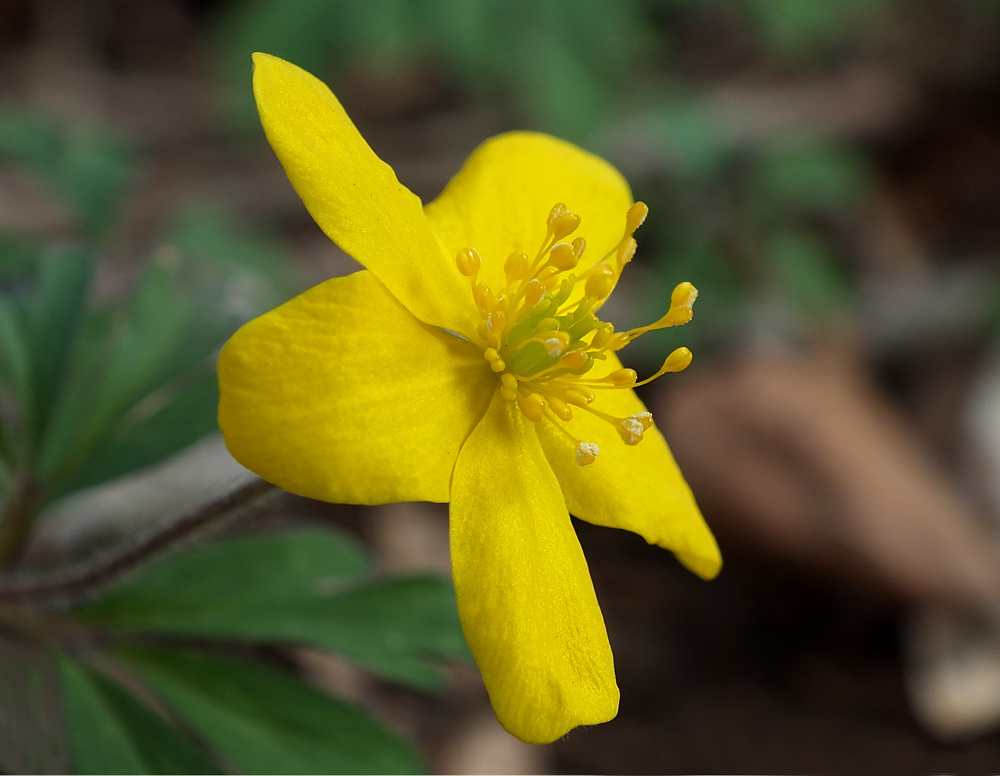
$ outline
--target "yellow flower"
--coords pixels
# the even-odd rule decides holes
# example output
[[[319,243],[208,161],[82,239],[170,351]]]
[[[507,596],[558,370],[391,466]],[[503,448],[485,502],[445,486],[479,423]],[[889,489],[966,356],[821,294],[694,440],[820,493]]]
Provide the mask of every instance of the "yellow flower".
[[[675,289],[668,314],[651,327],[619,333],[596,315],[637,247],[632,235],[648,212],[612,165],[574,146],[543,134],[516,132],[493,138],[477,148],[438,198],[425,207],[369,148],[329,89],[313,76],[273,56],[255,54],[254,90],[264,130],[297,193],[326,234],[367,269],[346,277],[331,279],[242,327],[224,347],[219,360],[220,426],[234,458],[263,478],[299,495],[335,502],[368,504],[422,500],[450,503],[451,554],[459,615],[498,718],[507,730],[526,742],[550,743],[574,727],[613,719],[620,701],[609,642],[587,566],[569,517],[632,531],[675,554],[685,566],[707,579],[720,570],[718,548],[650,415],[632,390],[637,374],[622,367],[614,353],[645,331],[689,321],[696,292],[687,282]],[[668,357],[661,372],[684,369],[692,355],[683,347]]]

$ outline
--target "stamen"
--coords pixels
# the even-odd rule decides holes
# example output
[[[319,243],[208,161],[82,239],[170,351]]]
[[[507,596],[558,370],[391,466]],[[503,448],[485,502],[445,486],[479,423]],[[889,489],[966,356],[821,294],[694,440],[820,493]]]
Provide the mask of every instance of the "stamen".
[[[570,243],[560,242],[553,246],[549,255],[549,263],[559,271],[566,271],[574,269],[577,265],[579,261],[579,256],[574,246]]]
[[[600,452],[598,445],[594,443],[578,442],[575,449],[576,459],[577,464],[581,466],[586,466],[594,463]]]
[[[495,348],[489,346],[484,353],[484,357],[494,372],[499,373],[504,371],[507,366]]]
[[[601,263],[596,265],[585,285],[585,296],[602,300],[610,294],[614,287],[615,281],[615,274],[613,269],[606,264]]]
[[[481,267],[482,262],[480,254],[474,248],[466,247],[459,251],[456,257],[456,261],[459,271],[465,276],[470,278],[474,281]]]
[[[567,422],[573,419],[573,414],[569,406],[562,400],[554,396],[550,396],[548,399],[548,406],[557,417],[562,420]]]
[[[632,387],[637,387],[645,385],[651,382],[666,373],[672,373],[682,371],[688,367],[693,359],[693,355],[689,349],[685,347],[681,347],[676,349],[668,356],[660,370],[650,377],[640,382],[634,384]]]
[[[534,422],[539,422],[544,415],[547,404],[546,399],[538,393],[532,393],[525,396],[519,394],[517,398],[517,402],[520,409],[528,419]]]
[[[626,233],[630,235],[636,231],[644,222],[648,214],[649,210],[647,205],[641,201],[633,204],[629,209],[626,216]]]
[[[516,280],[521,280],[526,277],[530,268],[530,260],[528,256],[522,252],[512,252],[505,262],[504,266],[505,276],[509,285]]]
[[[596,313],[613,290],[625,265],[632,260],[638,247],[632,233],[645,221],[649,207],[638,201],[626,213],[623,237],[597,262],[590,262],[581,273],[576,271],[588,246],[584,236],[568,239],[580,226],[581,218],[560,201],[548,212],[546,235],[534,258],[520,251],[510,253],[504,263],[505,286],[497,291],[477,280],[482,269],[482,258],[474,248],[464,248],[455,256],[459,271],[470,280],[471,291],[481,318],[477,331],[485,360],[499,377],[499,391],[504,400],[517,403],[519,409],[532,423],[547,419],[572,443],[578,465],[591,465],[599,454],[598,445],[578,440],[561,424],[574,420],[574,411],[580,408],[611,424],[626,444],[637,445],[653,424],[651,413],[639,412],[620,419],[594,407],[596,390],[628,390],[648,383],[667,372],[682,371],[692,360],[688,348],[679,348],[669,355],[658,372],[640,383],[634,370],[620,367],[599,378],[586,377],[597,362],[607,360],[609,351],[618,351],[645,332],[685,323],[690,320],[697,291],[690,283],[682,283],[673,290],[669,312],[652,325],[617,333],[613,325],[600,320]]]

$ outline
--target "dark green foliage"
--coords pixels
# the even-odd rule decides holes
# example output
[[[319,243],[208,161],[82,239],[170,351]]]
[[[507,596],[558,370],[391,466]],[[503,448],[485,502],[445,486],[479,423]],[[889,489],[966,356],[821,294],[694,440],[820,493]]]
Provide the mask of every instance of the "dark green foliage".
[[[75,614],[84,621],[139,632],[270,642],[302,643],[342,654],[387,677],[419,687],[440,686],[442,678],[429,661],[444,659],[470,660],[457,615],[452,585],[439,577],[419,576],[369,580],[362,576],[369,565],[364,552],[348,537],[328,530],[301,529],[277,534],[252,535],[202,546],[164,559]]]
[[[255,663],[199,652],[135,648],[119,652],[121,659],[179,716],[242,773],[422,773],[423,765],[412,748],[357,709],[333,697],[325,695],[284,674]]]
[[[168,774],[177,773],[222,773],[217,765],[188,737],[121,687],[98,673],[66,657],[58,659],[63,709],[66,720],[70,764],[74,773]]]

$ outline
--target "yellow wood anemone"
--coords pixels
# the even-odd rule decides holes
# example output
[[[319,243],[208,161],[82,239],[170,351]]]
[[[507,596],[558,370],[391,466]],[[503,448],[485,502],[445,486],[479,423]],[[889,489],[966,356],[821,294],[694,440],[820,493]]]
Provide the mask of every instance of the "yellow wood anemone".
[[[653,419],[633,392],[638,379],[614,354],[645,331],[689,321],[696,290],[685,282],[675,289],[667,315],[651,326],[620,333],[597,315],[636,248],[633,234],[648,212],[613,166],[573,145],[542,134],[515,132],[490,139],[476,149],[439,197],[425,207],[373,153],[330,90],[312,75],[271,55],[255,54],[254,90],[264,130],[297,193],[326,234],[367,269],[329,280],[241,328],[224,347],[219,360],[220,426],[233,456],[261,477],[299,495],[335,502],[370,504],[419,500],[450,502],[451,552],[459,615],[499,720],[509,732],[529,743],[551,743],[574,727],[612,720],[619,704],[612,653],[587,566],[569,517],[636,532],[649,542],[673,551],[685,566],[707,579],[721,569],[719,550]],[[669,355],[658,375],[687,367],[692,354],[684,347]]]

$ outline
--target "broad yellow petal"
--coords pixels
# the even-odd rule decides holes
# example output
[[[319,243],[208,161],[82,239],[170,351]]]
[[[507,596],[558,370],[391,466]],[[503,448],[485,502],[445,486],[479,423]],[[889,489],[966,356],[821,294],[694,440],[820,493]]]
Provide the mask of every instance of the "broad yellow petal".
[[[627,446],[610,424],[579,408],[573,408],[574,418],[563,425],[579,440],[598,444],[600,453],[594,463],[582,467],[576,464],[573,445],[547,421],[539,424],[538,434],[547,457],[563,488],[569,510],[576,517],[595,524],[628,530],[639,534],[648,542],[673,551],[684,565],[704,578],[712,578],[719,572],[722,562],[718,547],[662,435],[654,426],[645,432],[643,440],[636,446]],[[610,415],[624,417],[647,410],[632,389],[596,391],[597,397],[593,406]],[[613,355],[608,366],[597,375],[622,367]]]
[[[469,291],[468,281],[458,273],[453,253],[446,256],[426,221],[419,198],[399,183],[392,169],[375,155],[326,85],[305,71],[276,57],[256,52],[253,85],[258,109],[266,136],[292,183],[312,217],[333,241],[375,275],[404,306],[423,322],[468,334],[473,331],[475,310]]]
[[[497,395],[461,451],[453,479],[451,513],[451,553],[458,607],[465,634],[479,667],[499,722],[512,734],[530,743],[550,743],[578,725],[595,724],[612,719],[617,713],[619,694],[615,683],[613,659],[588,568],[573,528],[557,481],[544,456],[533,427],[514,406]]]
[[[463,340],[417,321],[368,271],[362,271],[346,277],[329,280],[243,326],[225,345],[219,359],[220,406],[219,423],[229,450],[239,462],[267,480],[297,494],[328,501],[367,504],[411,500],[448,501],[451,475],[460,447],[487,406],[495,379],[479,353]]]
[[[553,205],[561,201],[582,218],[580,229],[572,236],[583,235],[588,245],[581,267],[600,259],[618,244],[624,233],[626,211],[632,203],[631,189],[619,172],[606,161],[569,143],[544,134],[525,132],[513,132],[488,139],[475,150],[438,198],[426,206],[427,216],[450,256],[465,247],[475,247],[484,259],[480,278],[496,291],[504,286],[503,263],[512,251],[522,251],[534,259],[546,235],[546,220]]]

